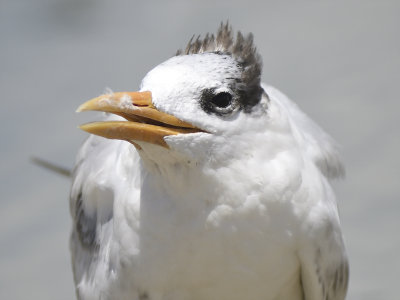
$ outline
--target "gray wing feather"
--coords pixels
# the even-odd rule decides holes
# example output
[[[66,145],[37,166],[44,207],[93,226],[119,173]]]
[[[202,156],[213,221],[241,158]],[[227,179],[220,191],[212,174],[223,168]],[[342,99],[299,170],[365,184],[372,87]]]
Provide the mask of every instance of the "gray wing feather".
[[[98,292],[98,287],[89,287],[100,277],[106,283],[116,263],[115,258],[110,257],[108,248],[114,236],[113,218],[114,214],[114,203],[116,195],[114,191],[123,186],[125,177],[125,165],[129,163],[125,156],[129,151],[135,151],[133,146],[123,141],[109,140],[91,135],[81,148],[78,154],[74,171],[70,197],[70,210],[73,222],[70,245],[72,265],[78,300],[82,293],[81,289],[88,287],[93,290],[92,294]],[[129,170],[131,172],[138,172],[137,167]],[[134,154],[129,157],[136,157]]]
[[[326,264],[321,256],[322,254],[317,251],[314,256],[314,260],[309,261],[305,260],[302,261],[301,270],[301,281],[305,300],[341,300],[345,299],[348,284],[349,270],[347,259],[343,256],[342,260],[335,263]]]
[[[349,277],[349,265],[339,224],[333,219],[325,219],[325,224],[320,224],[316,227],[310,228],[308,238],[304,240],[300,248],[299,253],[301,268],[301,281],[305,300],[344,300],[346,295]]]

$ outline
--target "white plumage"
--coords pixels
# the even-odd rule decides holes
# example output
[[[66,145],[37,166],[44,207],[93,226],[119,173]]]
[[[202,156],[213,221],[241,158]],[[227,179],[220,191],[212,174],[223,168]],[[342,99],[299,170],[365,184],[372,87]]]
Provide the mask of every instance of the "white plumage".
[[[242,95],[255,95],[243,91],[247,78],[243,79],[243,69],[249,67],[234,54],[221,50],[214,52],[204,47],[192,53],[174,57],[152,70],[142,81],[141,91],[151,91],[153,106],[158,110],[174,116],[202,130],[198,132],[164,136],[166,147],[135,139],[131,141],[136,147],[126,141],[106,139],[91,135],[79,151],[71,193],[71,210],[74,221],[71,242],[72,260],[78,299],[115,299],[232,300],[239,299],[334,300],[345,299],[348,278],[348,267],[335,200],[329,180],[342,174],[343,168],[336,148],[330,137],[311,120],[291,101],[276,89],[265,85],[257,85],[261,92],[256,102],[248,104]],[[125,120],[118,116],[105,116],[106,120]],[[229,30],[228,26],[221,26],[220,33]],[[222,100],[215,101],[215,95],[222,95]],[[240,41],[246,46],[249,39]],[[218,44],[218,37],[213,43]]]

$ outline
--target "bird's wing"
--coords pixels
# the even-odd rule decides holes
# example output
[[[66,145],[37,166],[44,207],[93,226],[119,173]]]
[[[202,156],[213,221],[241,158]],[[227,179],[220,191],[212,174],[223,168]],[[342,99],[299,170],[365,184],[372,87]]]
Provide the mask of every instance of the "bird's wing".
[[[335,198],[328,183],[322,177],[322,181],[326,188],[320,203],[307,208],[307,215],[302,237],[298,250],[301,267],[301,281],[305,300],[343,300],[346,294],[348,281],[349,268],[339,223]],[[341,161],[337,145],[332,138],[304,113],[299,109],[297,105],[276,89],[270,86],[262,85],[271,101],[275,101],[286,114],[294,136],[303,153],[308,156],[327,179],[344,175],[344,168]]]
[[[299,108],[296,104],[280,91],[270,86],[262,85],[265,91],[271,99],[277,101],[282,108],[286,110],[295,137],[299,144],[303,149],[311,158],[321,171],[327,178],[334,178],[344,176],[344,167],[341,161],[337,145],[334,140],[303,112]]]
[[[347,258],[344,247],[340,230],[334,230],[332,224],[326,226],[323,230],[319,230],[319,238],[312,239],[307,241],[300,247],[299,254],[301,265],[301,283],[305,300],[344,300],[346,295],[349,277],[349,267]]]
[[[138,189],[138,185],[134,178],[139,176],[139,158],[134,147],[125,141],[109,140],[95,136],[90,136],[83,145],[78,154],[73,176],[70,198],[70,209],[73,221],[73,226],[70,243],[74,279],[78,289],[83,288],[93,282],[107,282],[114,265],[118,263],[113,261],[112,249],[118,249],[120,241],[115,236],[115,225],[112,218],[115,214],[114,202],[120,201],[129,186],[130,202],[139,201],[138,196],[136,200],[132,189]],[[100,287],[88,287],[94,291]]]

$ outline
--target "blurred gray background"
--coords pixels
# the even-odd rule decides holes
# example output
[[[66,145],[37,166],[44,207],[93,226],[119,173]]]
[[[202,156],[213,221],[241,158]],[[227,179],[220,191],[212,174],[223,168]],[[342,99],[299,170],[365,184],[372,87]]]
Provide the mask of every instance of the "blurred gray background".
[[[221,22],[229,19],[234,28],[246,33],[252,32],[264,61],[263,81],[276,86],[293,99],[340,143],[347,168],[347,179],[335,183],[351,266],[351,279],[348,299],[399,299],[398,287],[400,282],[400,206],[399,197],[400,159],[399,113],[400,59],[400,1],[382,1],[192,1],[64,0],[0,0],[0,64],[1,122],[0,127],[1,163],[0,184],[1,188],[0,213],[0,299],[74,299],[74,293],[68,247],[70,225],[68,201],[69,180],[32,165],[28,159],[32,154],[72,168],[75,155],[86,134],[77,129],[77,125],[89,120],[91,116],[74,114],[79,103],[102,93],[106,87],[117,90],[137,90],[142,77],[153,67],[173,55],[178,48],[184,47],[192,35],[215,31]]]

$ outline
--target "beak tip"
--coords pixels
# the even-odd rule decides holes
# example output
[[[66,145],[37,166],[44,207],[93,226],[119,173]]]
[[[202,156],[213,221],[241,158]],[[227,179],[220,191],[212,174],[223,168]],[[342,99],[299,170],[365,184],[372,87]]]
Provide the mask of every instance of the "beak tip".
[[[85,104],[86,103],[82,104],[77,108],[75,112],[77,113],[87,110],[85,108]]]
[[[83,124],[79,126],[78,125],[78,129],[79,129],[87,133],[92,134],[93,134],[93,123],[85,123],[87,124]]]

